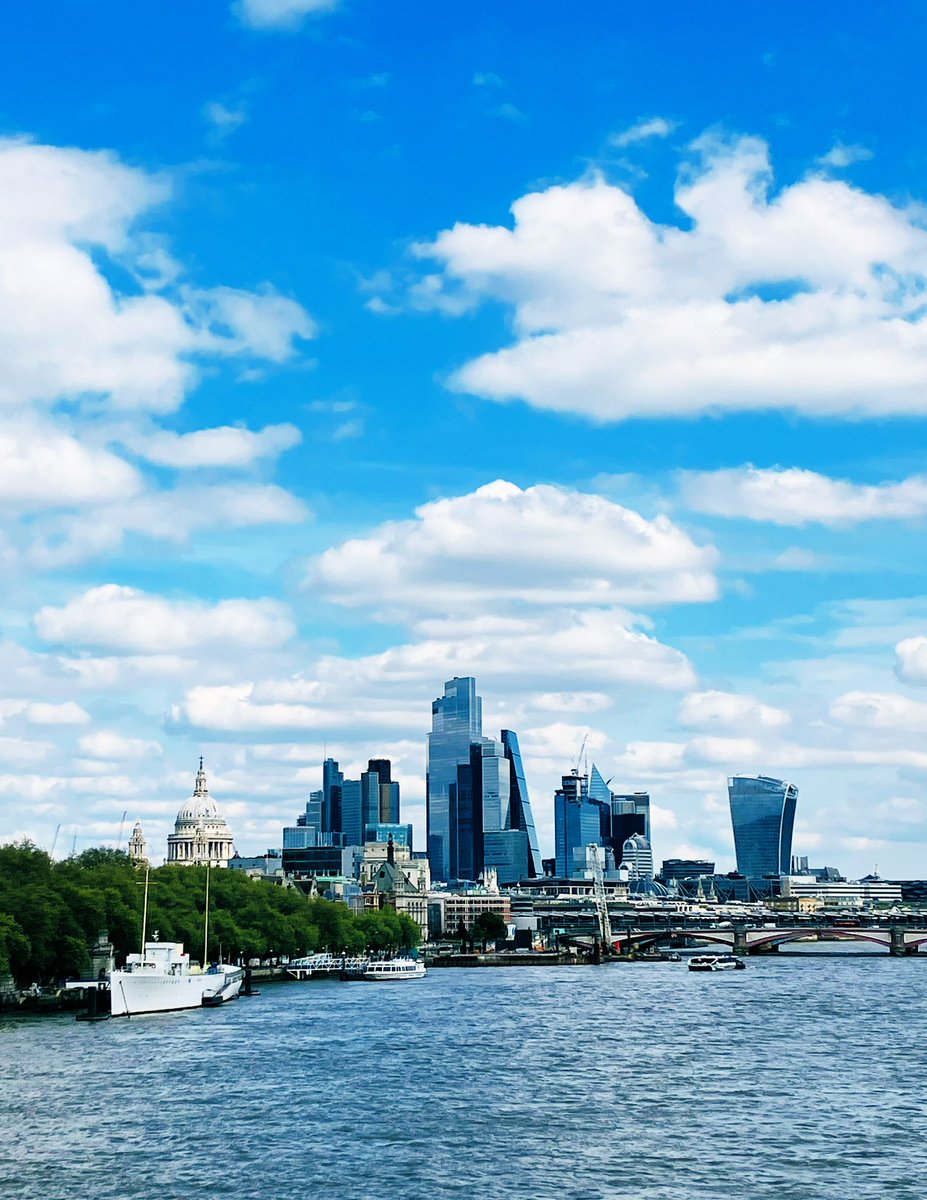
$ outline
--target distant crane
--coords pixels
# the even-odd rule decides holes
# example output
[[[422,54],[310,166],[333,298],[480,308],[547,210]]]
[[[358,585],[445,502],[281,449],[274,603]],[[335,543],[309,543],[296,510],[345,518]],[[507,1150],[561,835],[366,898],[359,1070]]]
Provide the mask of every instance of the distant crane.
[[[589,735],[588,730],[584,735],[581,745],[580,750],[575,762],[573,773],[578,775],[580,773],[580,769]]]
[[[607,955],[613,950],[613,939],[607,903],[607,897],[605,892],[603,867],[600,855],[601,849],[597,844],[593,843],[588,848],[593,873],[594,899],[598,916],[604,951]]]
[[[61,823],[58,823],[53,840],[50,852],[50,857],[54,855],[54,853],[58,838],[61,828]]]
[[[121,821],[116,849],[121,851],[125,824],[127,816],[127,810],[124,810]]]

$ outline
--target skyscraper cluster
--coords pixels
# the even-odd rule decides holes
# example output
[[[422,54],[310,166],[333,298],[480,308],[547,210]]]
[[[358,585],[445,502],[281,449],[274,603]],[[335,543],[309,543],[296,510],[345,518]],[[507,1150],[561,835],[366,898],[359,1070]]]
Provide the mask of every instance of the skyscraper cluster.
[[[542,874],[540,854],[517,736],[512,730],[502,730],[499,739],[482,734],[482,702],[473,677],[456,677],[444,684],[444,693],[432,703],[432,730],[427,739],[426,787],[428,856],[433,879],[442,881],[475,880],[492,867],[502,885]]]
[[[283,831],[284,850],[326,846],[332,847],[361,846],[369,842],[387,842],[391,836],[395,844],[412,849],[412,825],[400,823],[400,791],[398,782],[392,781],[392,765],[388,758],[369,759],[367,768],[357,780],[347,779],[336,760],[327,757],[323,764],[322,789],[311,793],[304,812],[297,817],[296,825],[285,827]]]
[[[590,774],[580,774],[578,767],[563,777],[554,797],[555,839],[555,871],[558,876],[567,878],[586,869],[586,848],[594,842],[606,850],[606,865],[613,869],[625,865],[632,880],[647,880],[653,878],[653,862],[650,838],[650,795],[644,792],[626,794],[612,793],[598,768],[593,763]]]

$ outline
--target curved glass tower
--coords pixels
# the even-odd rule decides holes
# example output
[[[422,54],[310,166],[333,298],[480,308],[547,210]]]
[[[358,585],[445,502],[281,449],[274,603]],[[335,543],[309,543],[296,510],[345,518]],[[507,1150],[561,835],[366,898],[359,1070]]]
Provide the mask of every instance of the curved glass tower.
[[[792,837],[798,790],[794,785],[774,778],[761,776],[735,776],[727,780],[738,872],[747,877],[788,874],[790,867]]]

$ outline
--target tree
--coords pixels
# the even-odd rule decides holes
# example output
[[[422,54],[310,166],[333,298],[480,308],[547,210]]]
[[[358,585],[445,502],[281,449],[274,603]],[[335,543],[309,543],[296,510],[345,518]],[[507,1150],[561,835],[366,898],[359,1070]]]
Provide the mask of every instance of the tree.
[[[502,916],[497,911],[484,911],[477,916],[472,928],[472,937],[482,942],[483,953],[485,953],[489,941],[497,942],[508,937],[508,927]]]

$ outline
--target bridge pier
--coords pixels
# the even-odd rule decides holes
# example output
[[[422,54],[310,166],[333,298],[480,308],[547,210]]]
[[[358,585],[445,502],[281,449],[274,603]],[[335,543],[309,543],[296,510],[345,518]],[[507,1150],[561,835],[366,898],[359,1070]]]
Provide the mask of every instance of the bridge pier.
[[[747,943],[746,929],[735,927],[733,931],[733,938],[732,951],[735,955],[746,956],[750,953]]]

